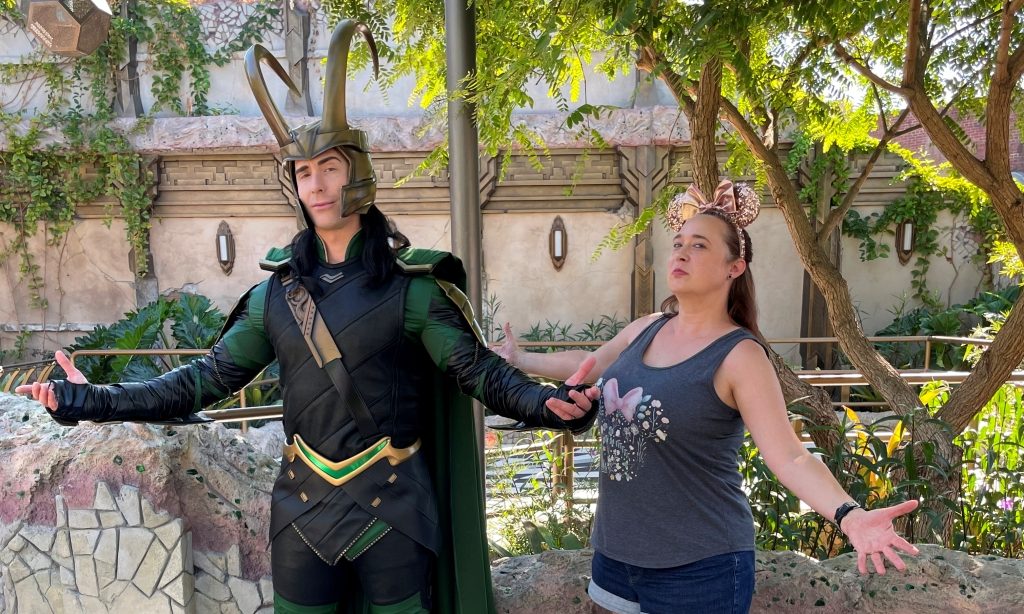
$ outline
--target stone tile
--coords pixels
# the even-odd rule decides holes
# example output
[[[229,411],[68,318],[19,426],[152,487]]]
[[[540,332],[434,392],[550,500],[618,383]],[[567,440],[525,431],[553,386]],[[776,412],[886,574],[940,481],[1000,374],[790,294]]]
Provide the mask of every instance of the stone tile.
[[[56,527],[61,528],[67,527],[68,523],[67,506],[64,497],[61,495],[56,495],[55,498],[56,522]]]
[[[259,580],[259,589],[261,597],[261,605],[273,605],[273,588],[271,576],[265,576]]]
[[[21,558],[31,570],[36,571],[44,569],[48,569],[54,564],[49,556],[41,552],[33,546],[29,544],[24,548],[20,554]]]
[[[212,576],[220,582],[224,581],[226,577],[223,564],[223,559],[214,555],[198,551],[193,551],[193,561],[195,569],[204,571]],[[219,566],[217,563],[218,560],[222,562]]]
[[[94,596],[99,597],[99,588],[95,568],[94,559],[90,556],[74,556],[75,566],[75,575],[78,592],[84,595]]]
[[[233,603],[230,602],[226,603],[222,603],[220,610],[221,614],[242,614],[242,613],[238,606]]]
[[[261,609],[257,610],[256,614],[274,614],[274,609],[271,605],[270,607],[262,607]]]
[[[225,601],[231,598],[230,590],[226,585],[207,573],[201,571],[197,573],[195,580],[195,588],[197,592],[212,598],[218,601]]]
[[[45,591],[44,596],[48,605],[54,614],[64,614],[63,599],[64,587],[59,584],[53,584]]]
[[[132,486],[124,485],[120,490],[116,502],[118,508],[129,526],[140,526],[142,523],[141,518],[140,496],[138,488]]]
[[[139,613],[152,614],[171,614],[170,599],[161,593],[157,593],[151,597],[146,595],[134,586],[129,585],[110,606],[110,612],[123,612],[129,614]]]
[[[51,557],[61,566],[71,568],[73,567],[72,552],[70,543],[69,530],[65,529],[60,529],[56,534],[54,545],[50,552]]]
[[[249,581],[236,577],[230,577],[227,582],[229,588],[235,603],[243,614],[253,614],[261,606],[261,601],[256,582]]]
[[[38,525],[27,525],[20,530],[19,534],[42,552],[49,552],[52,548],[56,534],[55,528]]]
[[[98,481],[96,484],[95,496],[94,497],[93,508],[97,510],[117,510],[117,506],[115,501],[107,484],[102,481]]]
[[[45,593],[51,586],[51,580],[50,569],[38,571],[31,576],[35,579],[41,593]]]
[[[220,603],[198,592],[195,595],[195,614],[220,614]]]
[[[151,531],[141,528],[119,528],[119,554],[117,562],[117,579],[126,580],[132,580],[149,548],[149,544],[155,539]]]
[[[182,535],[184,524],[182,519],[178,518],[154,530],[154,532],[165,548],[171,549]]]
[[[97,578],[98,584],[101,590],[116,580],[116,565],[95,559]]]
[[[61,587],[63,583],[62,584],[61,576],[62,568],[58,566],[53,566],[49,571],[49,582],[51,587]]]
[[[99,524],[98,517],[95,511],[90,509],[70,509],[68,512],[68,524],[71,529],[86,529],[99,528]]]
[[[18,520],[9,525],[0,524],[0,549],[6,548],[11,540],[13,538],[14,538],[21,529],[24,523],[20,520]]]
[[[162,588],[177,577],[184,571],[186,571],[184,556],[185,546],[180,540],[170,551],[166,565],[158,585]],[[187,570],[191,572],[193,567],[189,566]]]
[[[0,564],[3,564],[5,566],[10,565],[16,555],[14,551],[4,548],[0,553]]]
[[[188,604],[195,592],[195,581],[193,575],[188,573],[183,573],[173,579],[160,589],[169,596],[170,596],[173,602],[182,605]]]
[[[115,601],[127,587],[131,585],[130,581],[120,580],[115,580],[108,585],[101,588],[100,595],[103,602],[109,604]],[[128,613],[131,614],[142,614],[140,613]]]
[[[98,541],[94,550],[94,556],[98,561],[102,561],[113,565],[117,563],[118,538],[116,529],[110,528],[102,531]]]
[[[27,542],[23,537],[19,535],[15,535],[7,544],[6,548],[14,552],[20,552],[25,546]]]
[[[76,586],[75,575],[73,569],[61,566],[60,569],[60,579],[62,584],[66,587],[72,587]]]
[[[80,595],[79,597],[81,610],[67,610],[67,614],[77,613],[86,614],[108,614],[108,610],[105,603],[100,599],[95,597]]]
[[[8,567],[8,571],[13,581],[16,583],[31,575],[31,570],[27,564],[19,557],[16,556]]]
[[[94,597],[81,595],[71,590],[65,589],[62,594],[63,612],[70,614],[108,614],[107,608],[101,599]]]
[[[52,614],[50,607],[41,592],[34,578],[30,577],[26,577],[19,581],[15,581],[15,592],[17,600],[17,610],[18,614]]]
[[[82,605],[80,596],[72,590],[65,589],[62,594],[63,607],[63,611],[69,613],[79,613],[85,611]]]
[[[151,529],[162,526],[171,520],[170,515],[155,510],[147,499],[143,498],[141,502],[143,526]]]
[[[92,555],[94,553],[101,531],[97,529],[72,529],[70,532],[70,539],[72,554],[78,556]]]
[[[240,549],[238,544],[233,544],[225,554],[226,562],[226,570],[228,575],[240,577],[242,575],[241,570],[241,564]]]
[[[125,526],[127,524],[123,516],[120,512],[115,510],[115,511],[99,511],[100,525],[104,528],[109,528],[121,526]]]
[[[132,583],[148,596],[152,596],[163,571],[168,558],[168,552],[161,544],[158,540],[153,540],[148,551],[145,556],[138,569]]]

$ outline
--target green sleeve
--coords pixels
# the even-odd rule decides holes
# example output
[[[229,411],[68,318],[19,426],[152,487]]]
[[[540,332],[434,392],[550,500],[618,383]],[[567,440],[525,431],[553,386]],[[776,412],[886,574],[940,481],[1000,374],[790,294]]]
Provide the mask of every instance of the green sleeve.
[[[450,301],[432,276],[412,277],[406,298],[405,315],[405,335],[411,340],[419,340],[433,363],[443,372],[447,372],[452,352],[462,336],[466,333],[468,326],[453,326],[453,319],[440,320],[429,316],[431,306],[450,304]],[[473,384],[471,391],[467,391],[471,396],[479,397],[483,383],[482,375]]]
[[[230,324],[219,341],[223,344],[233,363],[248,370],[261,370],[273,361],[275,357],[263,323],[263,314],[266,308],[266,294],[270,283],[269,278],[259,284],[250,292],[245,304],[237,314],[232,313],[232,316],[238,316]]]
[[[247,370],[262,370],[276,358],[273,349],[265,330],[264,319],[266,297],[269,286],[269,278],[252,289],[243,308],[222,336],[221,340],[235,365]]]

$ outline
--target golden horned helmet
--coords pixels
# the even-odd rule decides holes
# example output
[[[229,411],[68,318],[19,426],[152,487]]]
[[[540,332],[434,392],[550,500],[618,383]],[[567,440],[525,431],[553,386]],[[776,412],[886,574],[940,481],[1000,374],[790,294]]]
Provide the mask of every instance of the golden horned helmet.
[[[336,25],[329,43],[322,119],[291,130],[269,94],[259,63],[265,62],[295,94],[300,93],[286,71],[272,54],[260,44],[254,44],[245,54],[245,65],[248,81],[258,104],[280,146],[283,159],[289,168],[294,185],[294,161],[311,159],[332,148],[338,148],[349,162],[349,180],[341,195],[343,215],[365,213],[374,202],[376,193],[376,179],[370,157],[366,133],[349,127],[346,110],[346,88],[348,57],[351,40],[356,32],[363,35],[369,46],[373,63],[375,77],[379,72],[378,52],[372,34],[366,25],[346,18]],[[301,223],[308,227],[311,221],[300,203],[297,213]]]

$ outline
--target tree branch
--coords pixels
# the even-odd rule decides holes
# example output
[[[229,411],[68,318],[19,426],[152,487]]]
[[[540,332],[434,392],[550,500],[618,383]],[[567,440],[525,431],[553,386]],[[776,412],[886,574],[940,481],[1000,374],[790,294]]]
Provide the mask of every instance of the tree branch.
[[[636,64],[638,68],[662,79],[668,87],[673,96],[688,116],[692,116],[695,109],[695,102],[690,93],[691,88],[687,84],[683,77],[671,69],[667,61],[649,44],[645,44],[640,48]]]
[[[891,127],[887,128],[865,164],[861,172],[845,195],[841,205],[830,211],[826,219],[817,234],[817,242],[822,245],[841,223],[872,171],[875,165],[886,149],[888,144],[895,135],[896,131],[909,115],[909,107],[905,107]],[[884,113],[880,113],[884,123]]]
[[[905,94],[904,89],[891,83],[875,73],[868,68],[862,63],[851,55],[839,42],[833,44],[833,48],[835,52],[840,58],[857,72],[882,89],[901,95]]]
[[[946,404],[941,408],[936,417],[949,424],[956,433],[962,432],[981,408],[988,402],[1014,369],[1024,358],[1024,294],[1021,294],[1012,308],[1009,316],[992,343],[986,350],[967,378],[954,390]]]
[[[993,11],[993,12],[974,21],[958,29],[946,36],[933,46],[932,47],[933,51],[937,50],[947,43],[951,39],[968,30],[972,29],[976,26],[1000,14],[1000,11]]]
[[[923,78],[924,72],[920,63],[921,51],[921,32],[923,18],[921,0],[911,0],[908,22],[907,45],[905,52],[903,84],[903,88],[912,88],[923,85]]]

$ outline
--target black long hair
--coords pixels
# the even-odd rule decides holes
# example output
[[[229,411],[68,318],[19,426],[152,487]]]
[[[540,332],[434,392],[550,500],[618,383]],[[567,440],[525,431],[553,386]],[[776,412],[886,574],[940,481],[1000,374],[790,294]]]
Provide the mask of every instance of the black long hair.
[[[361,217],[361,229],[363,240],[362,261],[368,275],[366,285],[370,287],[376,287],[387,281],[393,273],[398,251],[411,245],[409,239],[398,230],[394,222],[383,214],[374,203]],[[296,234],[291,243],[292,264],[302,283],[313,295],[317,296],[318,288],[312,275],[318,261],[317,238],[314,228],[309,227]]]

